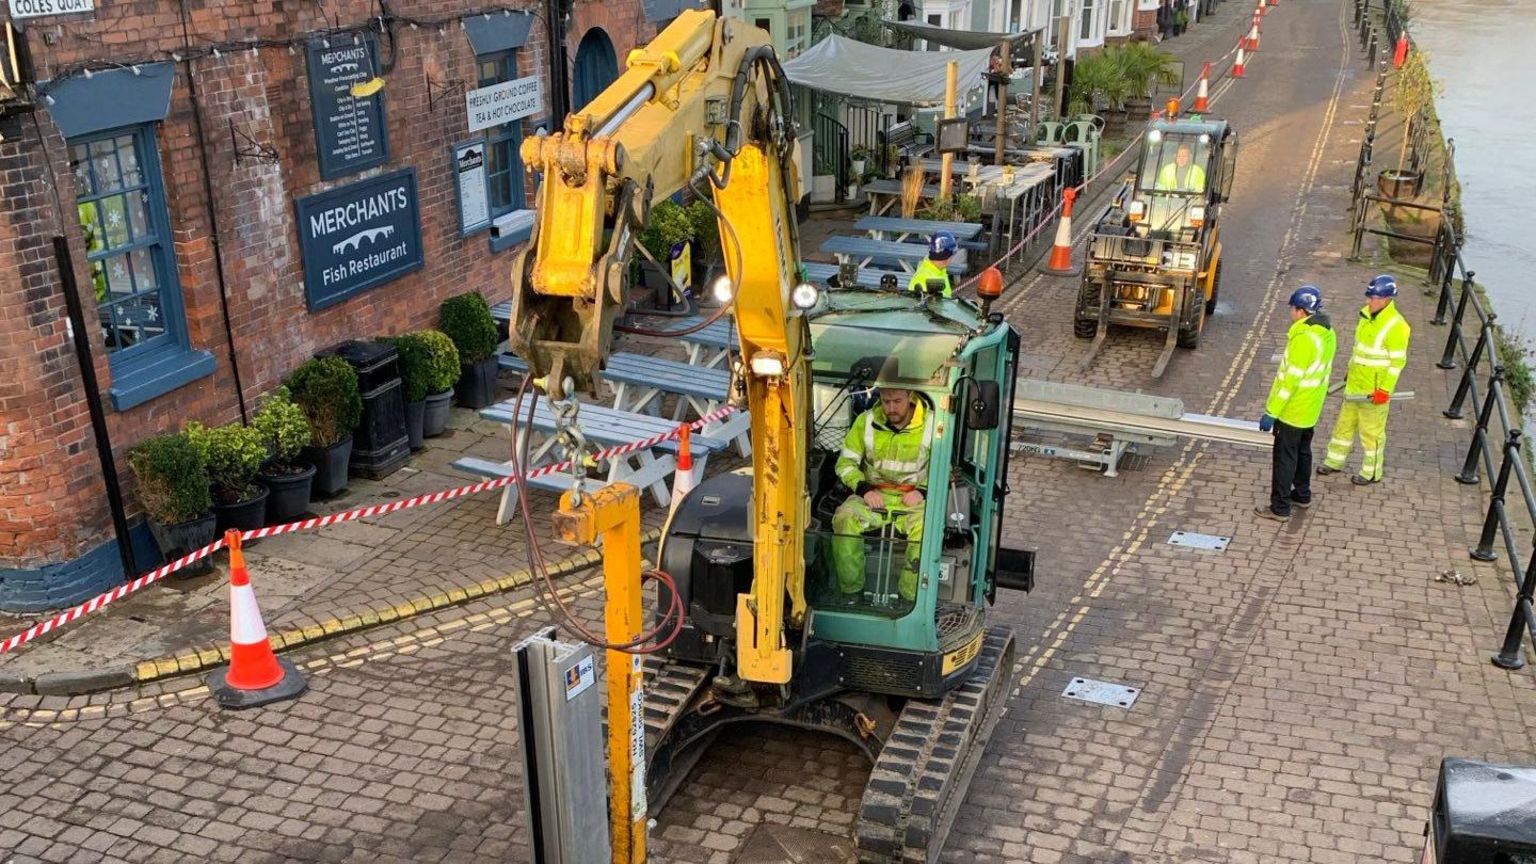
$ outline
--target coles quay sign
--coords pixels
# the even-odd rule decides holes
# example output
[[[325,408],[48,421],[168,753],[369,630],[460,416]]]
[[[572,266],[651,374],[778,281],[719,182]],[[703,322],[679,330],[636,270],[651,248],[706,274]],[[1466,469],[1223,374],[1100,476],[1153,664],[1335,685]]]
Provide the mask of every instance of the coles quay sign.
[[[94,0],[9,0],[10,15],[14,19],[21,19],[57,15],[92,12],[96,6]]]

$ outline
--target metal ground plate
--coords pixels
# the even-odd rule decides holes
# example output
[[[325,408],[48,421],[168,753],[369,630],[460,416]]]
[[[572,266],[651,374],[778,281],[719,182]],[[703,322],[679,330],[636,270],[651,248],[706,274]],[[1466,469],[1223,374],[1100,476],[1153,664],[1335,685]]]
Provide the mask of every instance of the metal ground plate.
[[[1140,689],[1091,679],[1073,678],[1062,694],[1066,697],[1097,704],[1128,709],[1133,706],[1140,693]]]
[[[1232,537],[1184,531],[1173,531],[1167,543],[1170,545],[1181,546],[1190,548],[1225,552]]]

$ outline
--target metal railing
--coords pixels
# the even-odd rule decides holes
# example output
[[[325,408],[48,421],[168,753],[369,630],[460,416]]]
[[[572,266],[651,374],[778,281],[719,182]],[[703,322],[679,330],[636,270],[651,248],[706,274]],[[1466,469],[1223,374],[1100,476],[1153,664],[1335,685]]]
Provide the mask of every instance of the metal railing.
[[[813,122],[813,170],[816,175],[832,175],[835,179],[835,200],[841,202],[846,198],[850,172],[848,129],[831,116],[817,112]]]
[[[1536,644],[1536,547],[1522,550],[1516,529],[1516,518],[1536,525],[1536,503],[1518,415],[1511,407],[1505,368],[1501,362],[1497,318],[1477,290],[1474,271],[1466,269],[1451,196],[1454,180],[1454,139],[1446,139],[1443,196],[1438,208],[1372,194],[1368,178],[1386,73],[1383,61],[1362,141],[1352,194],[1354,244],[1351,257],[1358,257],[1363,234],[1370,233],[1433,247],[1424,294],[1437,297],[1433,326],[1450,326],[1438,366],[1441,370],[1462,370],[1454,395],[1443,413],[1449,419],[1475,418],[1474,430],[1455,481],[1475,486],[1490,478],[1490,498],[1476,546],[1468,552],[1472,559],[1488,563],[1502,560],[1515,588],[1514,606],[1499,651],[1490,658],[1500,668],[1517,669],[1524,665],[1523,648],[1527,636]],[[1365,226],[1370,203],[1440,212],[1440,224],[1431,239]],[[1370,13],[1370,0],[1356,0],[1355,17],[1369,61],[1375,66],[1376,28]],[[1407,27],[1399,0],[1383,0],[1382,16],[1388,44],[1394,44]],[[1404,130],[1415,150],[1426,149],[1432,125],[1420,116]],[[1519,497],[1510,502],[1512,480]],[[1422,152],[1416,152],[1414,164],[1421,164]]]

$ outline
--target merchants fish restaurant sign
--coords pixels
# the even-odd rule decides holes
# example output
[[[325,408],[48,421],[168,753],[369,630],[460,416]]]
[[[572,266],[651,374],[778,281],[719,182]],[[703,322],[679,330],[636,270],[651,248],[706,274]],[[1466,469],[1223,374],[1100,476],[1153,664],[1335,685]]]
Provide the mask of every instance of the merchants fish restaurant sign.
[[[415,168],[408,168],[301,199],[296,202],[307,305],[310,311],[321,309],[423,267],[423,258]]]

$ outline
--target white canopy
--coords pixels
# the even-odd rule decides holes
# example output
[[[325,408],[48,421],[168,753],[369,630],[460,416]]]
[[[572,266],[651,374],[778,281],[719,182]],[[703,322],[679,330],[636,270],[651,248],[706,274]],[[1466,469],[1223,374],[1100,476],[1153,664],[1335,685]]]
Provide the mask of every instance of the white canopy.
[[[963,105],[967,91],[983,84],[983,76],[989,68],[991,49],[939,52],[898,50],[879,47],[833,34],[783,66],[787,77],[794,83],[824,91],[883,103],[942,106],[945,98],[947,64],[953,60],[959,63],[957,87]]]

